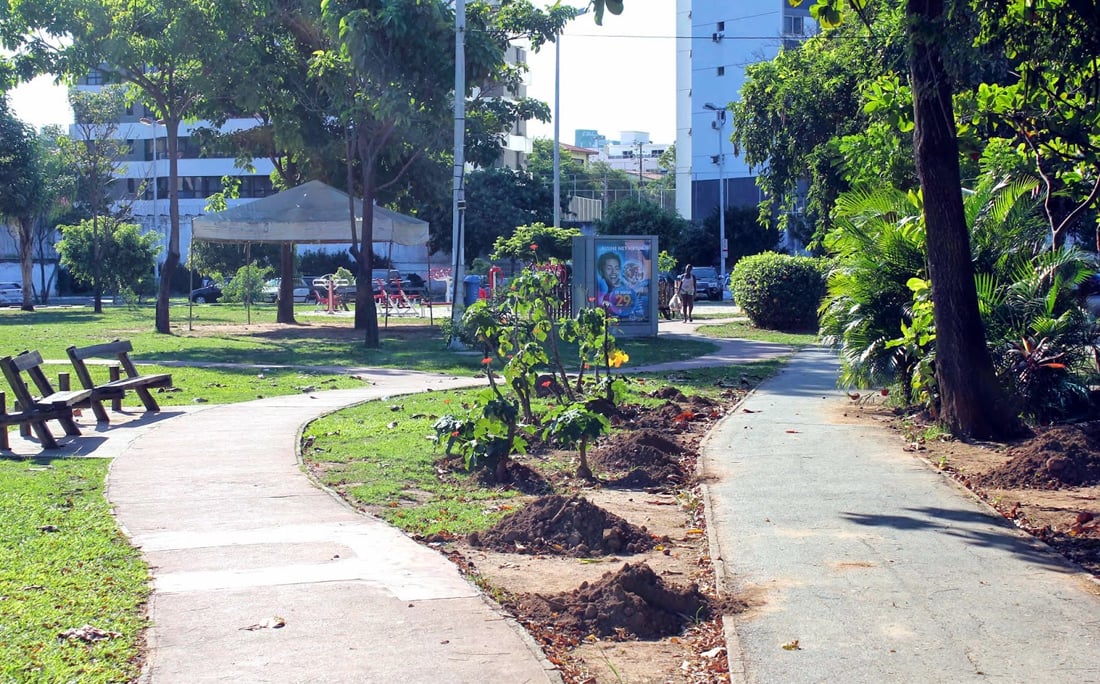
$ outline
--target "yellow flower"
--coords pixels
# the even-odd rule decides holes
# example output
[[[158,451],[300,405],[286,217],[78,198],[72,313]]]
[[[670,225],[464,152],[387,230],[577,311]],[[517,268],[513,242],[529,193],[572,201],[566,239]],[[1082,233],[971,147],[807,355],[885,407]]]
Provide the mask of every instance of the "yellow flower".
[[[616,368],[618,368],[629,361],[629,356],[624,352],[620,350],[615,350],[609,354],[608,361],[609,366]]]

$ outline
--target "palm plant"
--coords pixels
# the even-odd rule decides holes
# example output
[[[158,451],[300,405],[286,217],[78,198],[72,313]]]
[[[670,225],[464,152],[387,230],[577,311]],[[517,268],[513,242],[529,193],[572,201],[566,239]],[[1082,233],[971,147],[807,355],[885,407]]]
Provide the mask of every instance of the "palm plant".
[[[1094,269],[1087,254],[1071,246],[1051,248],[1033,197],[1034,179],[1001,180],[987,173],[965,198],[980,309],[998,376],[1021,403],[1021,413],[1034,420],[1051,420],[1074,410],[1088,394],[1082,376],[1096,331],[1096,322],[1086,315],[1076,301],[1075,291]],[[927,370],[934,362],[934,331],[924,309],[924,233],[919,195],[889,188],[841,195],[836,206],[836,224],[825,243],[838,259],[829,279],[829,293],[822,307],[822,337],[841,352],[843,384],[865,386],[894,385],[905,402],[913,401],[914,385],[921,386],[923,400],[935,402]]]
[[[924,234],[919,196],[892,188],[843,193],[836,202],[833,230],[825,237],[825,245],[836,258],[828,277],[828,292],[820,311],[821,334],[824,342],[838,349],[842,361],[841,384],[863,387],[900,385],[906,402],[911,399],[909,376],[918,359],[912,357],[914,350],[887,344],[898,336],[903,324],[911,324],[913,295],[908,281],[925,273]]]

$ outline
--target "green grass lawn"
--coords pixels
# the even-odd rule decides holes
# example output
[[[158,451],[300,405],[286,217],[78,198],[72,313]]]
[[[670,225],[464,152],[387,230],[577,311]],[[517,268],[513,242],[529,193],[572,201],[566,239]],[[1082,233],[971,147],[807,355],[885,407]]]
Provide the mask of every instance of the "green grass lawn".
[[[104,496],[105,460],[46,457],[24,460],[0,453],[0,681],[107,683],[138,679],[145,615],[148,568],[118,529]],[[71,372],[64,349],[128,338],[142,373],[172,373],[175,388],[155,395],[163,406],[237,402],[285,394],[357,387],[363,383],[347,369],[400,368],[470,376],[479,371],[482,353],[448,350],[438,327],[423,319],[393,319],[380,325],[380,349],[367,349],[351,318],[312,316],[313,304],[299,305],[299,325],[275,325],[275,306],[195,305],[188,324],[188,306],[184,303],[172,307],[172,335],[153,332],[153,307],[107,307],[101,315],[86,307],[44,308],[31,312],[0,308],[0,356],[35,348],[51,361],[46,373]],[[326,484],[349,491],[354,499],[387,508],[386,519],[410,531],[483,529],[510,507],[507,492],[477,487],[465,480],[445,481],[435,475],[430,416],[446,411],[448,401],[461,403],[461,394],[433,393],[399,399],[401,420],[379,402],[338,412],[307,428],[316,441],[310,455],[324,466]],[[687,359],[712,351],[715,345],[703,339],[620,339],[632,366]],[[675,383],[706,393],[722,373],[765,375],[778,365],[773,362],[759,366],[677,373]],[[59,639],[57,634],[87,624],[112,634],[112,638],[90,643]],[[106,367],[92,366],[97,379],[106,379]],[[126,405],[140,406],[138,399],[127,397]]]

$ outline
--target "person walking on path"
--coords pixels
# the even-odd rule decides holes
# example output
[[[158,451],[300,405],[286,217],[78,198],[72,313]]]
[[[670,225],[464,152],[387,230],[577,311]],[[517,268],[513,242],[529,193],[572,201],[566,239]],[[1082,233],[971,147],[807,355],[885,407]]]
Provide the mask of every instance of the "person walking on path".
[[[696,278],[693,274],[693,268],[691,264],[686,265],[683,273],[677,280],[677,291],[681,297],[683,322],[691,322],[693,319],[693,311],[695,296],[697,289],[697,283]]]

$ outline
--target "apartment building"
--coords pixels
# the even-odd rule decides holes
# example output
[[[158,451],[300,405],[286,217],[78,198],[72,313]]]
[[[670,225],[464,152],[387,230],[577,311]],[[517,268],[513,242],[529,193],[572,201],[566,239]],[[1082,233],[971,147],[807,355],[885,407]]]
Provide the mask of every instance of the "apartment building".
[[[762,199],[755,183],[755,172],[732,149],[730,139],[733,121],[725,106],[738,99],[745,77],[745,66],[771,59],[784,47],[790,48],[818,30],[816,24],[809,16],[808,3],[792,8],[786,0],[677,0],[676,97],[677,106],[676,165],[676,208],[681,215],[691,220],[703,220],[719,205],[720,181],[725,185],[726,206],[755,206]]]

